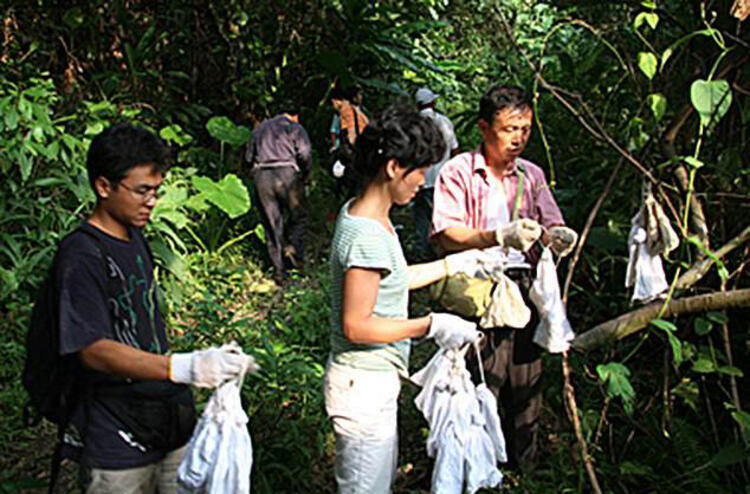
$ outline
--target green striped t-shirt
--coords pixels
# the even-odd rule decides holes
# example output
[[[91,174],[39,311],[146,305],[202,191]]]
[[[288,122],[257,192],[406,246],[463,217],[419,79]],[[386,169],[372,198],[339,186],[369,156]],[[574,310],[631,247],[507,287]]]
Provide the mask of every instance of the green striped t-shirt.
[[[373,312],[377,316],[385,318],[406,318],[408,314],[408,286],[407,265],[398,238],[375,219],[353,216],[348,213],[351,200],[342,207],[337,220],[331,251],[332,306],[331,319],[331,355],[335,363],[366,370],[397,370],[406,376],[410,349],[410,338],[387,344],[358,344],[350,342],[343,334],[341,312],[344,274],[348,269],[355,267],[379,270],[381,274],[377,297]]]

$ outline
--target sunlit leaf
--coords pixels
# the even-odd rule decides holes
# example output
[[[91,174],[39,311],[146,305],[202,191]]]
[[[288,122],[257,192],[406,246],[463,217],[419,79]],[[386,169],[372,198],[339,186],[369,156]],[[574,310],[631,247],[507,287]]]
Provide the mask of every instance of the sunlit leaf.
[[[630,372],[626,366],[618,362],[611,362],[606,364],[601,364],[596,367],[597,373],[601,381],[607,384],[607,394],[611,397],[619,397],[622,399],[624,408],[627,414],[632,413],[633,407],[633,400],[635,397],[635,392],[629,380]]]
[[[668,330],[667,335],[668,339],[672,352],[673,362],[676,367],[679,367],[683,361],[682,344],[680,339],[676,337],[674,333]]]
[[[677,330],[677,328],[672,322],[662,319],[655,319],[649,322],[651,324],[658,328],[668,332],[672,332]]]
[[[184,146],[189,143],[193,140],[192,136],[183,131],[183,130],[180,126],[176,124],[172,124],[163,128],[159,132],[159,136],[164,140],[168,142],[173,142],[180,146]]]
[[[693,363],[692,370],[699,373],[710,373],[716,371],[716,367],[712,361],[704,358],[700,358]]]
[[[698,112],[704,126],[718,122],[726,113],[731,105],[732,95],[730,87],[727,81],[723,80],[708,81],[700,79],[693,82],[690,92],[691,102],[694,107]]]
[[[647,102],[657,122],[661,121],[666,111],[667,105],[667,101],[664,95],[659,93],[648,95]]]
[[[234,147],[239,147],[247,143],[252,138],[252,132],[247,127],[235,125],[229,118],[222,116],[218,116],[207,120],[206,128],[212,137],[220,141],[225,142]]]
[[[719,366],[717,370],[720,373],[737,377],[744,377],[744,374],[741,369],[733,366],[726,365],[724,366]]]
[[[731,412],[731,414],[734,420],[741,426],[743,430],[750,432],[750,413],[743,411],[739,410],[735,410]]]
[[[233,174],[228,174],[221,181],[216,182],[207,177],[199,176],[193,176],[191,180],[193,185],[205,196],[206,200],[212,203],[224,212],[231,218],[235,218],[247,212],[250,206],[250,200],[248,190],[238,177]]]
[[[658,63],[656,56],[650,52],[640,52],[638,55],[638,65],[640,69],[649,80],[653,79],[657,71]]]

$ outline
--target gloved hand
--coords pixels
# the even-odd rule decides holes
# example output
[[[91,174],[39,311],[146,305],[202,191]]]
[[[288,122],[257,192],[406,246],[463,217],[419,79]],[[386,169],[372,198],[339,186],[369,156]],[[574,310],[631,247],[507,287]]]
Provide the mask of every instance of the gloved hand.
[[[483,267],[483,263],[485,256],[483,252],[477,249],[468,250],[448,255],[444,259],[447,275],[450,276],[460,273],[462,273],[470,277],[474,277],[487,279],[488,275],[486,271]]]
[[[519,219],[499,228],[495,233],[498,245],[506,247],[512,247],[525,253],[542,234],[542,228],[536,221],[529,219]]]
[[[572,251],[576,244],[578,239],[578,234],[570,228],[563,226],[550,227],[548,234],[549,233],[550,242],[549,247],[558,257],[565,257]]]
[[[481,334],[476,328],[476,324],[465,320],[460,317],[451,314],[443,313],[432,313],[430,326],[426,338],[434,338],[437,345],[443,349],[455,349],[460,347],[467,343],[472,343],[478,339]]]
[[[236,378],[244,372],[255,372],[259,369],[253,357],[243,353],[237,344],[233,342],[218,348],[214,347],[202,350],[186,353],[179,353],[171,355],[169,377],[173,382],[191,384],[199,387],[214,388],[228,380]]]

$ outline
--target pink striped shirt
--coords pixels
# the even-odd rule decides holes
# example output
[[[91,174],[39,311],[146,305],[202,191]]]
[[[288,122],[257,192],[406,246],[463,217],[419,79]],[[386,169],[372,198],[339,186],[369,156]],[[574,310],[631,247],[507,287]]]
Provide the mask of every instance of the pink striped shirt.
[[[487,209],[489,195],[492,189],[488,169],[480,147],[475,150],[458,155],[446,163],[440,171],[434,190],[434,204],[432,220],[432,238],[448,228],[458,226],[482,230],[486,230],[488,217]],[[508,169],[501,180],[507,200],[508,213],[512,215],[517,193],[518,181],[515,169],[519,163],[525,168],[523,196],[519,211],[519,218],[531,218],[545,227],[564,224],[564,220],[547,183],[543,170],[529,161],[519,158]]]

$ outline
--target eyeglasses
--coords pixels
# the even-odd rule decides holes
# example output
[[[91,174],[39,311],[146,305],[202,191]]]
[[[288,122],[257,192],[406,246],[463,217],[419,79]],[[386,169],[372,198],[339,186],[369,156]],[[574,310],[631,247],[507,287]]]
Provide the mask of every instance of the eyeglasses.
[[[121,182],[117,183],[124,188],[129,191],[137,197],[144,203],[148,202],[152,199],[159,199],[163,194],[163,190],[160,190],[160,186],[143,186],[136,188],[132,188]]]

